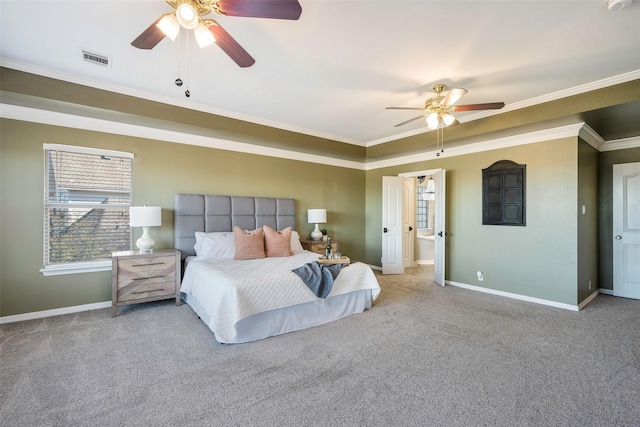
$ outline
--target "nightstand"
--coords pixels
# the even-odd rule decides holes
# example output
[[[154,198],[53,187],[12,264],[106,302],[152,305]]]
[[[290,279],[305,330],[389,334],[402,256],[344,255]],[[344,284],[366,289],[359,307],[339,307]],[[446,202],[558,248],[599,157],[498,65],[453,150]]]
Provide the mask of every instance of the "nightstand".
[[[301,246],[302,244],[303,249],[316,253],[323,255],[325,254],[325,249],[327,245],[327,241],[321,241],[305,240],[301,242]],[[332,252],[340,252],[339,247],[339,243],[332,240],[331,245],[332,243]]]
[[[117,317],[118,306],[154,301],[163,299],[176,298],[176,305],[180,305],[181,256],[179,251],[171,249],[169,250],[157,250],[151,253],[141,253],[137,251],[124,251],[112,253],[112,317]]]

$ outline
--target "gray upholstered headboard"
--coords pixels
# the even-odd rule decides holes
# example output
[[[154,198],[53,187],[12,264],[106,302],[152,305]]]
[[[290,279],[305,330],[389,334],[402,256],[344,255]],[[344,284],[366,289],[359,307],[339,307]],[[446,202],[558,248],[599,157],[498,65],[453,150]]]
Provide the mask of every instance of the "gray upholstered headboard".
[[[195,243],[195,231],[214,232],[232,231],[236,225],[243,229],[251,230],[267,225],[277,230],[283,229],[290,226],[295,230],[295,199],[212,195],[182,194],[174,194],[174,247],[181,251],[182,259],[191,255],[195,255],[194,247]]]

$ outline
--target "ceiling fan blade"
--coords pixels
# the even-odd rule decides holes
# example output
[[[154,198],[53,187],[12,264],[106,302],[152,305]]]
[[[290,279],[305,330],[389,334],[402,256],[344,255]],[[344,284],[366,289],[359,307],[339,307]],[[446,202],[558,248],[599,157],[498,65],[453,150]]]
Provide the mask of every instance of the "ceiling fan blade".
[[[506,104],[503,102],[493,102],[491,103],[472,104],[455,106],[454,109],[456,111],[467,111],[480,110],[499,109],[503,108]]]
[[[250,17],[280,19],[293,20],[299,19],[302,11],[301,6],[297,0],[218,0],[219,11],[228,16]]]
[[[422,111],[425,109],[422,107],[386,107],[386,109],[405,110],[411,110]]]
[[[466,89],[460,88],[454,88],[442,99],[441,104],[446,107],[450,106],[456,102],[464,95],[468,92]]]
[[[424,117],[424,115],[419,115],[421,116],[418,116],[403,122],[396,125],[393,127],[399,127],[411,122],[419,119]]]
[[[135,39],[131,43],[131,45],[137,48],[142,49],[151,49],[155,47],[165,36],[164,32],[155,25],[164,17],[161,16],[154,22]]]
[[[208,27],[216,39],[216,44],[238,65],[244,68],[249,67],[255,63],[255,59],[225,30],[216,22],[214,20],[213,24]]]

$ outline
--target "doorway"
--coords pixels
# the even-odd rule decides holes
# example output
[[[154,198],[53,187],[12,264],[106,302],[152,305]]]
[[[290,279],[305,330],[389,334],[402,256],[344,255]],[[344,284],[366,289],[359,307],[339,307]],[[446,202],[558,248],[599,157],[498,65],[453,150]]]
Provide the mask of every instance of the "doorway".
[[[428,183],[427,176],[433,179],[435,186],[435,198],[430,205],[432,209],[432,225],[430,230],[428,223],[420,222],[425,226],[421,232],[433,239],[433,280],[444,287],[445,281],[445,240],[447,235],[445,231],[446,171],[442,169],[434,169],[400,174],[394,177],[390,176],[383,176],[382,204],[383,208],[382,220],[383,226],[382,233],[382,268],[383,274],[399,274],[404,273],[406,268],[415,268],[420,265],[416,261],[417,250],[407,251],[407,247],[413,249],[417,247],[417,217],[418,191],[425,194]],[[424,190],[418,190],[417,180],[424,175]],[[408,264],[405,258],[405,252],[413,252]],[[412,181],[411,191],[406,190],[406,181]],[[420,274],[424,274],[429,269],[422,267]],[[410,208],[412,215],[405,215]],[[411,239],[408,243],[403,239]],[[416,266],[408,267],[409,263]]]

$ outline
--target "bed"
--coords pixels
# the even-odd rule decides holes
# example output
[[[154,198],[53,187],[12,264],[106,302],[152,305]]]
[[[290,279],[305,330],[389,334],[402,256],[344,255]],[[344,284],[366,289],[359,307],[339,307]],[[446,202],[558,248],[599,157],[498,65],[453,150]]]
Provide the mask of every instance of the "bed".
[[[222,343],[244,343],[324,324],[371,308],[380,291],[377,280],[370,267],[362,263],[354,263],[341,269],[334,281],[329,295],[324,298],[317,297],[292,270],[305,266],[318,260],[319,255],[302,249],[295,228],[295,203],[294,199],[190,194],[174,194],[174,245],[181,253],[185,267],[181,288],[181,297],[213,332],[216,340]],[[262,230],[266,232],[292,230],[289,245],[291,256],[270,256],[240,260],[232,260],[234,230]]]

